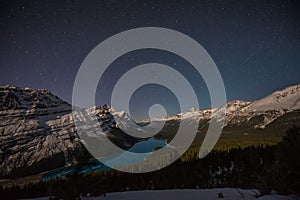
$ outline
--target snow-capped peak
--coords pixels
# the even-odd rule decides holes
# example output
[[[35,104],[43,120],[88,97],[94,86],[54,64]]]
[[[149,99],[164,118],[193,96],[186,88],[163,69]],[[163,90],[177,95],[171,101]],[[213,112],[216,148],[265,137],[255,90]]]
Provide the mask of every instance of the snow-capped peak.
[[[237,100],[233,100],[228,102],[227,102],[226,106],[227,110],[227,112],[235,112],[233,111],[239,110],[250,104],[252,102]]]
[[[250,104],[247,108],[247,110],[253,111],[257,111],[278,110],[290,110],[288,111],[300,109],[300,84],[297,85],[291,86],[290,86],[282,90],[276,91],[269,95],[264,98],[257,100]]]

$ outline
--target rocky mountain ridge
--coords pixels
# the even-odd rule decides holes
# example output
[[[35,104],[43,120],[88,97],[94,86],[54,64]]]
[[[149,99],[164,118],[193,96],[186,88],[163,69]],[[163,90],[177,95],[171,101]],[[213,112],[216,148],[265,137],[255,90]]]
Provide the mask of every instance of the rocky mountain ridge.
[[[72,113],[72,106],[46,90],[38,90],[27,88],[22,88],[11,86],[1,86],[0,91],[0,176],[4,177],[8,176],[20,176],[33,174],[60,167],[76,162],[79,158],[84,148],[78,136],[75,128]],[[108,133],[112,129],[116,129],[116,125],[108,107],[104,106],[99,106],[96,110],[99,122],[104,131],[109,134],[109,137],[113,139],[115,135]],[[126,144],[120,144],[121,146],[132,145],[132,140],[128,139]]]
[[[7,177],[13,176],[18,177],[38,173],[67,165],[76,162],[80,156],[84,148],[76,131],[72,114],[72,106],[46,90],[38,90],[27,88],[22,88],[11,86],[0,86],[0,177]],[[300,85],[295,85],[273,93],[259,100],[252,102],[247,102],[236,100],[230,101],[221,108],[216,108],[200,110],[195,109],[187,112],[176,115],[163,118],[157,118],[153,121],[165,120],[166,124],[163,131],[172,129],[179,124],[182,115],[189,116],[189,120],[200,121],[199,130],[207,126],[212,115],[221,109],[225,109],[226,114],[224,130],[230,129],[252,131],[268,129],[271,127],[278,130],[286,128],[296,121],[300,121]],[[121,124],[123,117],[125,121],[131,120],[130,116],[123,112],[117,112],[107,106],[102,106],[91,108],[86,110],[86,112],[96,112],[100,125],[107,136],[116,144],[124,148],[128,148],[136,142],[136,139],[126,136],[117,127],[127,125]],[[115,114],[117,121],[113,120]],[[87,131],[90,127],[84,127]]]

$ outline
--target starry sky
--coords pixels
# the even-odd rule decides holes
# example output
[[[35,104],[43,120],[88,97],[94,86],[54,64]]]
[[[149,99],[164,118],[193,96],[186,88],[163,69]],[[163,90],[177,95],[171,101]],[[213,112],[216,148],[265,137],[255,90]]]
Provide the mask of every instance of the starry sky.
[[[126,30],[139,27],[163,27],[179,31],[191,37],[200,43],[208,52],[218,67],[224,81],[228,100],[238,99],[251,101],[263,97],[271,92],[285,87],[289,85],[300,83],[300,24],[299,11],[300,7],[298,1],[282,0],[267,1],[263,0],[245,1],[188,1],[137,1],[63,1],[59,0],[45,1],[0,1],[0,85],[14,85],[24,87],[45,88],[66,101],[71,102],[73,83],[77,72],[83,60],[94,47],[107,38],[113,35]],[[174,54],[160,50],[146,49],[130,52],[116,59],[109,67],[99,82],[96,97],[96,104],[110,104],[110,96],[114,85],[122,75],[133,67],[144,63],[155,62],[171,66],[185,76],[190,82],[198,97],[201,109],[210,107],[210,100],[206,86],[201,76],[196,74],[192,66],[185,60]],[[164,104],[168,114],[173,114],[179,111],[178,102],[172,93],[168,89],[158,85],[153,84],[140,87],[134,94],[130,101],[130,111],[134,118],[139,119],[146,117],[149,106],[155,103]]]

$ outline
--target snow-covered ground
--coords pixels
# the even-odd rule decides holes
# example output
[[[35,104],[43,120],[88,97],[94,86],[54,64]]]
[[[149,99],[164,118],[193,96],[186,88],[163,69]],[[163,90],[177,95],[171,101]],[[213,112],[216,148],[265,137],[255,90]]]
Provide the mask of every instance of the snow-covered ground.
[[[154,200],[158,199],[167,200],[215,200],[221,199],[224,200],[250,200],[254,199],[263,200],[296,200],[300,198],[295,196],[269,195],[263,196],[258,198],[255,196],[259,194],[258,190],[248,190],[232,188],[219,188],[217,189],[195,189],[173,190],[157,190],[135,191],[108,193],[105,198],[104,196],[96,197],[84,197],[81,199],[92,200],[136,200]],[[45,200],[50,198],[46,197],[44,198],[38,198],[34,200]],[[218,198],[219,193],[223,194],[224,198]]]

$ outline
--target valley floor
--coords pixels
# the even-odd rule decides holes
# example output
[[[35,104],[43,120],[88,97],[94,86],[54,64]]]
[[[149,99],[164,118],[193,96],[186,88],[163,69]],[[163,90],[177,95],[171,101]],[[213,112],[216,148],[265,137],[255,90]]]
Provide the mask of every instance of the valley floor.
[[[295,196],[287,196],[272,194],[274,195],[266,195],[258,198],[256,197],[259,193],[258,190],[248,190],[233,188],[219,188],[215,189],[194,189],[172,190],[156,190],[134,191],[109,193],[104,198],[103,196],[97,197],[82,197],[82,199],[91,200],[124,200],[154,200],[158,199],[169,200],[198,200],[202,199],[207,200],[215,200],[219,199],[228,200],[241,200],[239,199],[248,200],[256,199],[261,200],[300,200],[300,198]],[[44,198],[38,198],[34,200],[49,200],[49,196]],[[218,198],[219,193],[223,194],[224,198]]]

